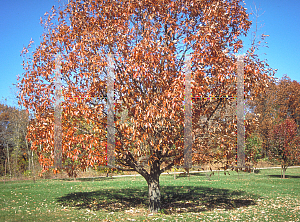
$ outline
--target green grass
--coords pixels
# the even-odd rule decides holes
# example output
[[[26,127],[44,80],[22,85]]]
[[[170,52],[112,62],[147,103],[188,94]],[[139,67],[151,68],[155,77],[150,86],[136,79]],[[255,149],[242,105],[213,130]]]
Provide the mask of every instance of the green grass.
[[[174,180],[172,174],[160,176],[163,208],[160,213],[150,216],[147,210],[147,185],[143,178],[138,176],[134,177],[87,179],[82,179],[75,182],[71,180],[39,180],[35,183],[28,181],[0,182],[0,221],[133,221],[231,221],[235,220],[246,221],[300,221],[300,168],[288,168],[287,173],[287,179],[280,179],[280,169],[260,170],[258,174],[240,173],[232,172],[225,176],[221,171],[219,177],[217,172],[209,181],[204,173],[193,174],[190,178],[186,177],[180,177]]]

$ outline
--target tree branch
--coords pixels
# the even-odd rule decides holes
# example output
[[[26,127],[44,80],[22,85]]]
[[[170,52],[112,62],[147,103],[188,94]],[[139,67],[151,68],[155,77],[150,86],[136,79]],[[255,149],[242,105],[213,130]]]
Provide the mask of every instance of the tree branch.
[[[160,174],[168,170],[169,170],[175,165],[173,161],[172,163],[167,166],[164,168],[160,170]]]
[[[126,171],[137,171],[134,169],[126,169],[118,166],[114,166],[109,164],[106,165],[111,168],[115,168],[119,170]]]

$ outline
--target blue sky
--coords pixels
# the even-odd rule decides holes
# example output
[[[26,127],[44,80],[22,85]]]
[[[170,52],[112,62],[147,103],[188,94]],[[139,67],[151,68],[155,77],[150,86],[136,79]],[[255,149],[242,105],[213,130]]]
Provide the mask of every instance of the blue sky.
[[[11,90],[17,81],[17,75],[23,74],[22,63],[22,59],[20,54],[24,46],[27,46],[31,38],[34,40],[36,45],[39,43],[40,37],[43,32],[43,28],[40,24],[40,19],[46,11],[50,11],[51,7],[58,4],[58,0],[1,0],[0,15],[0,102],[4,102],[6,98],[9,105],[16,105],[16,100],[13,95],[14,90]],[[281,78],[285,73],[293,80],[300,82],[300,45],[299,41],[300,37],[300,0],[290,0],[286,1],[278,0],[244,0],[249,13],[256,8],[260,8],[258,22],[259,34],[271,35],[266,39],[269,48],[262,48],[259,53],[261,59],[267,59],[271,67],[278,70],[275,77]],[[249,38],[245,38],[245,47],[249,46]]]

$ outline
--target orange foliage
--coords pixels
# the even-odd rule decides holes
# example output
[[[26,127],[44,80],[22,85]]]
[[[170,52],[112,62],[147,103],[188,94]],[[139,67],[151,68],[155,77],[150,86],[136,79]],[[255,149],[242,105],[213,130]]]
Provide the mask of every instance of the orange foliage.
[[[183,163],[184,136],[184,61],[187,54],[191,54],[193,83],[192,88],[193,96],[236,96],[236,58],[234,54],[242,47],[241,35],[246,35],[251,25],[245,9],[238,0],[226,1],[205,1],[191,0],[173,1],[169,0],[107,1],[86,1],[70,0],[66,7],[48,14],[43,22],[49,31],[43,35],[43,40],[28,61],[24,63],[25,73],[19,85],[21,103],[35,114],[35,119],[31,123],[28,138],[39,153],[41,164],[47,167],[53,165],[53,109],[55,54],[60,53],[62,57],[62,78],[64,99],[71,96],[85,97],[85,99],[75,99],[62,101],[63,113],[63,161],[70,160],[72,164],[84,169],[89,166],[106,164],[106,148],[104,144],[106,133],[106,113],[102,104],[91,109],[92,99],[87,97],[105,97],[107,93],[106,87],[107,67],[107,54],[112,54],[115,65],[115,95],[123,103],[115,104],[116,149],[115,147],[116,163],[120,166],[137,171],[148,181],[155,175],[159,175],[166,170]],[[214,135],[223,150],[218,154],[222,157],[235,147],[232,141],[237,137],[233,134],[235,122],[229,119],[219,122],[218,135],[212,130],[200,129],[200,117],[213,118],[216,110],[220,110],[217,119],[225,118],[222,112],[233,103],[225,99],[211,102],[203,100],[196,101],[193,110],[193,127],[208,135]],[[264,88],[271,70],[255,56],[251,48],[245,55],[245,94],[247,98],[257,94]],[[194,157],[195,162],[207,161],[211,157],[200,150],[204,148],[209,151],[209,146],[198,146],[204,138],[198,138],[193,148],[200,154]],[[139,161],[141,157],[146,157],[149,166],[143,166],[144,161]]]

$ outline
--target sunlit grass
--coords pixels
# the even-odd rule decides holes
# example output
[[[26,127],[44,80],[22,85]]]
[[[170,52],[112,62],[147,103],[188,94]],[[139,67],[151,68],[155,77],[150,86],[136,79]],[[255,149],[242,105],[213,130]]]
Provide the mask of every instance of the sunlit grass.
[[[299,221],[300,215],[300,168],[288,168],[287,173],[287,179],[280,179],[280,169],[262,170],[256,174],[230,172],[226,177],[222,172],[214,174],[209,180],[205,173],[192,174],[190,178],[180,177],[174,180],[173,175],[162,175],[160,181],[162,196],[162,209],[160,213],[151,216],[147,210],[147,185],[144,179],[140,176],[119,178],[80,179],[75,182],[71,180],[39,180],[34,183],[30,181],[19,181],[0,183],[0,221],[128,221],[132,220],[139,221],[229,221],[237,220],[244,221]]]

